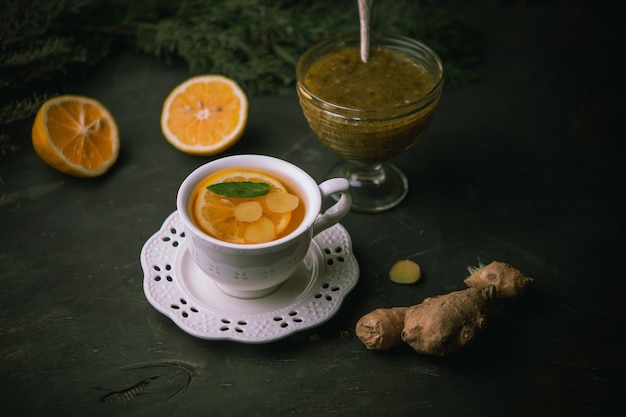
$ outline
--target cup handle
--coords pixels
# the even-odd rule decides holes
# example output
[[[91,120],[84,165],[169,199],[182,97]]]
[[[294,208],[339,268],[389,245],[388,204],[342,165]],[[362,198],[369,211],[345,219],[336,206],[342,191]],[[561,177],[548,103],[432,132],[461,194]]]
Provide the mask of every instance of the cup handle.
[[[336,224],[350,211],[352,203],[352,199],[349,182],[344,178],[333,178],[322,182],[319,186],[323,200],[331,196],[332,194],[341,193],[339,200],[335,204],[328,208],[325,212],[320,214],[313,225],[313,237],[321,232]]]

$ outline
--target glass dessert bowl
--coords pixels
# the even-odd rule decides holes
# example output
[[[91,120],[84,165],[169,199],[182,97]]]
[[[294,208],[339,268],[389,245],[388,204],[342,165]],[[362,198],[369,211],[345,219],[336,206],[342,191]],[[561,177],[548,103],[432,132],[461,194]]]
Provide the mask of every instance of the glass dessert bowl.
[[[327,177],[344,177],[350,182],[353,199],[353,209],[357,211],[377,212],[389,209],[399,204],[408,192],[408,181],[402,171],[388,161],[413,146],[426,130],[433,116],[441,96],[444,80],[441,60],[431,48],[419,41],[399,35],[372,34],[370,40],[370,58],[366,64],[360,60],[360,37],[358,32],[336,36],[316,44],[302,55],[296,67],[298,97],[304,114],[310,127],[320,142],[344,160],[332,168]]]

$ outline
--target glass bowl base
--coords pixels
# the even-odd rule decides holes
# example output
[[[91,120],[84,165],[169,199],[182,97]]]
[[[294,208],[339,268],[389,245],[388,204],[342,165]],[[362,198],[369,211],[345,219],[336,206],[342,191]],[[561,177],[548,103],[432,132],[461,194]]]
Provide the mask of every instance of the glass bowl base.
[[[375,165],[362,165],[346,161],[342,161],[334,166],[327,174],[327,178],[333,178],[340,177],[345,178],[350,182],[352,197],[352,210],[360,212],[367,212],[371,213],[385,211],[398,205],[408,193],[408,180],[402,171],[391,163],[383,163]]]

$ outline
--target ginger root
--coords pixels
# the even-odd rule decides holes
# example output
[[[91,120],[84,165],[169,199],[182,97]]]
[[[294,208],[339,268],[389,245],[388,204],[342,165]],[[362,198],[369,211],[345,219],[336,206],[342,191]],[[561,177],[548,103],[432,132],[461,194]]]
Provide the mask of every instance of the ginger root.
[[[356,334],[368,349],[373,350],[386,350],[402,343],[401,334],[404,327],[405,314],[409,307],[396,307],[398,308],[377,309],[365,315],[357,322],[356,329]]]
[[[355,331],[357,336],[369,350],[386,350],[405,342],[418,353],[440,356],[448,355],[461,349],[471,343],[482,332],[500,299],[509,299],[521,296],[527,291],[532,279],[509,265],[499,262],[494,262],[486,266],[482,266],[471,270],[472,274],[464,281],[470,288],[424,299],[422,303],[408,307],[397,307],[386,309],[377,309],[365,315],[357,322]]]
[[[404,326],[401,335],[402,340],[411,346],[416,352],[430,355],[443,356],[457,351],[471,343],[486,326],[489,317],[495,305],[496,293],[494,286],[479,288],[471,288],[425,299],[421,304],[410,307],[405,314]]]
[[[464,281],[467,286],[472,287],[482,287],[493,284],[499,297],[509,299],[520,297],[526,293],[533,279],[526,276],[519,270],[505,263],[495,261],[485,266],[480,266],[476,268],[468,268],[471,275]]]

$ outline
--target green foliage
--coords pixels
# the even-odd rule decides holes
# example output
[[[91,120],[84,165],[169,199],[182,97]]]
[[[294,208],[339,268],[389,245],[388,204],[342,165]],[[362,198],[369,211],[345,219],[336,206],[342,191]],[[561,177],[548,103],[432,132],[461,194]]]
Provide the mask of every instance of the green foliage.
[[[352,11],[336,6],[341,3],[327,1],[307,2],[298,1],[230,0],[184,2],[175,15],[153,23],[137,22],[137,45],[142,51],[170,60],[181,59],[188,63],[191,74],[210,73],[222,74],[237,80],[249,94],[273,93],[278,94],[294,93],[295,65],[300,54],[315,41],[320,40],[339,28],[344,29],[351,24],[358,29],[358,16]]]
[[[8,112],[2,111],[0,115],[0,123],[7,123],[20,116],[16,109],[28,109],[32,107],[21,101],[31,102],[44,96],[32,96],[32,92],[36,93],[46,89],[46,82],[56,75],[66,73],[75,64],[84,64],[89,60],[86,46],[69,37],[54,31],[55,23],[62,13],[75,13],[84,3],[79,1],[61,0],[53,3],[42,0],[25,2],[18,0],[9,0],[6,5],[0,28],[0,91],[2,91],[2,105],[9,107]]]
[[[308,2],[297,0],[185,0],[178,2],[163,0],[27,0],[2,0],[6,4],[0,11],[0,126],[31,116],[46,98],[64,92],[67,77],[85,73],[114,49],[132,49],[159,57],[167,62],[183,62],[188,66],[190,74],[222,73],[238,81],[248,94],[294,94],[295,66],[300,55],[312,44],[336,33],[358,30],[358,10],[356,0],[319,0]],[[373,11],[373,30],[399,33],[425,41],[439,53],[444,63],[447,88],[473,79],[471,68],[480,57],[481,40],[477,35],[453,19],[432,0],[386,0],[375,3]],[[14,146],[0,132],[0,155]]]
[[[90,44],[90,37],[81,37],[64,33],[58,28],[65,19],[74,17],[88,4],[90,0],[59,0],[52,2],[45,0],[4,0],[0,12],[0,108],[0,128],[16,121],[33,115],[44,101],[50,96],[58,93],[61,86],[57,82],[64,76],[68,76],[80,68],[91,65],[106,54],[105,47],[106,41],[100,41]],[[17,148],[6,133],[0,132],[0,156]],[[97,48],[92,47],[97,44]]]
[[[183,59],[188,65],[192,74],[212,72],[226,75],[237,80],[250,94],[290,94],[294,93],[295,73],[294,68],[299,57],[309,46],[333,34],[358,30],[359,26],[358,9],[355,1],[319,0],[312,2],[281,0],[272,1],[260,0],[185,1],[174,15],[151,23],[137,22],[137,45],[141,50],[168,60]],[[476,34],[452,19],[442,8],[413,1],[386,1],[373,6],[373,30],[400,33],[426,41],[441,55],[446,67],[448,86],[455,86],[472,78],[468,68],[477,61],[480,49],[480,40]]]

